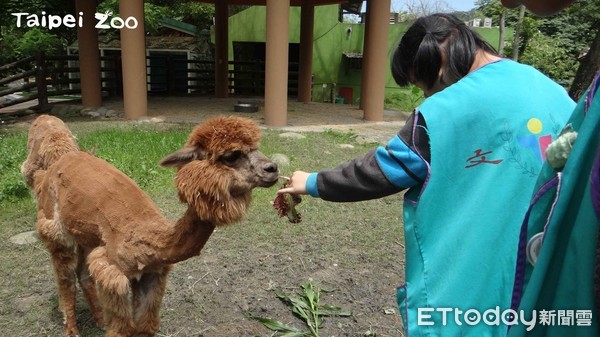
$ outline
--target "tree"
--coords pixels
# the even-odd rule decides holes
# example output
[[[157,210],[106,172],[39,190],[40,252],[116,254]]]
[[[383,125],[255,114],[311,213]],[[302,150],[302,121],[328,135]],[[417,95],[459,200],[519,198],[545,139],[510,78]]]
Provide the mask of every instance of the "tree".
[[[506,11],[503,7],[500,12],[499,19],[499,35],[498,50],[498,54],[501,55],[504,53],[505,35],[505,23]]]
[[[516,10],[505,10],[506,26],[519,28],[519,41],[507,46],[505,54],[518,56],[519,61],[543,68],[545,73],[567,87],[570,81],[566,78],[571,78],[572,82],[569,92],[572,98],[578,99],[590,84],[596,71],[600,68],[600,0],[582,0],[576,2],[568,8],[550,17],[541,18],[525,12],[520,25]],[[477,0],[478,10],[487,16],[495,18],[499,16],[500,5],[498,0]],[[556,55],[560,55],[562,61],[555,61]],[[576,73],[572,72],[574,68],[578,68]],[[538,29],[542,36],[537,36]],[[550,62],[544,61],[544,57]]]
[[[521,34],[521,30],[523,25],[523,21],[525,13],[525,8],[522,4],[519,9],[519,14],[517,24],[515,28],[515,33],[513,41],[512,54],[512,59],[516,61],[518,61],[520,48],[519,49]]]
[[[51,31],[39,30],[35,32],[29,32],[33,29],[16,27],[16,17],[11,13],[33,13],[40,14],[43,10],[48,14],[58,15],[62,16],[75,13],[75,1],[53,0],[4,0],[0,2],[0,64],[2,64],[14,61],[21,56],[32,56],[27,53],[31,50],[36,50],[35,46],[42,46],[44,42],[42,36],[48,39],[48,46],[62,48],[65,43],[69,43],[76,40],[76,30],[65,26],[56,28]]]
[[[499,55],[502,55],[504,51],[505,37],[505,32],[506,16],[507,10],[502,5],[499,0],[478,0],[475,4],[477,8],[484,16],[492,18],[493,20],[496,19],[499,27],[499,41],[497,49]]]
[[[600,1],[595,0],[591,1],[578,1],[568,8],[553,16],[543,19],[540,25],[540,31],[549,36],[562,40],[563,46],[573,58],[579,61],[579,65],[569,91],[570,96],[574,99],[580,98],[583,93],[591,83],[595,73],[600,67]]]
[[[6,33],[15,34],[20,37],[26,30],[22,28],[17,30],[16,25],[16,17],[11,13],[33,13],[40,14],[43,10],[48,14],[59,15],[63,16],[67,14],[71,14],[75,13],[75,1],[49,0],[5,0],[0,3],[0,38]],[[53,29],[51,33],[56,36],[67,41],[74,41],[76,38],[76,30],[64,26]]]
[[[580,98],[592,81],[596,72],[600,70],[600,29],[596,29],[596,36],[590,47],[588,52],[580,60],[580,65],[577,71],[574,79],[569,91],[569,95],[576,100]]]

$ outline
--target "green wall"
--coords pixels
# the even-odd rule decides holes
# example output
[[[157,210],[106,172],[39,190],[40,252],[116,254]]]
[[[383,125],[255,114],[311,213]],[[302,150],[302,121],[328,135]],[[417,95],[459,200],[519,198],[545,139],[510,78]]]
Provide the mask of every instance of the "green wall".
[[[351,69],[349,60],[343,56],[343,52],[362,52],[364,37],[364,25],[360,24],[342,23],[338,22],[338,5],[315,7],[313,47],[313,101],[321,101],[329,100],[333,82],[337,88],[353,88],[353,103],[357,102],[360,95],[361,69]],[[233,61],[233,54],[232,41],[255,42],[264,42],[266,35],[266,8],[262,6],[254,6],[229,18],[229,59]],[[397,43],[408,27],[407,23],[390,25],[390,29],[387,52],[387,65]],[[299,43],[300,27],[300,7],[292,7],[290,11],[289,34],[289,43]],[[498,44],[498,31],[494,29],[487,29],[481,28],[477,30],[496,48]],[[386,65],[387,72],[386,89],[386,96],[400,90],[392,78],[390,67]]]

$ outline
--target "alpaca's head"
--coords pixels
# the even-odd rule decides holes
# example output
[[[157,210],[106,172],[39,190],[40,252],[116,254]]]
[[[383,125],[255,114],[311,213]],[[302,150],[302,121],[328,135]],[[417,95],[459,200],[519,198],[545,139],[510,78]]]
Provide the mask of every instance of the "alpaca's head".
[[[28,157],[21,167],[21,172],[27,184],[31,187],[33,187],[35,173],[40,170],[46,170],[63,155],[72,151],[78,151],[78,146],[74,136],[61,119],[48,115],[41,115],[33,122],[28,134]]]
[[[183,148],[165,157],[161,162],[162,166],[177,167],[175,182],[181,200],[195,209],[200,219],[212,222],[215,225],[225,225],[239,221],[244,217],[251,200],[251,190],[256,187],[269,187],[275,184],[278,178],[277,165],[270,160],[258,150],[260,134],[258,126],[251,120],[232,116],[211,119],[197,126],[192,132]]]

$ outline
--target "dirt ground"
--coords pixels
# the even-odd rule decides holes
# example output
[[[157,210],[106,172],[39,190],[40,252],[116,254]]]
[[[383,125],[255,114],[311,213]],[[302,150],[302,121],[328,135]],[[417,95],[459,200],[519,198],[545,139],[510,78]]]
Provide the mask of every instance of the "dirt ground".
[[[278,129],[293,131],[322,131],[328,129],[343,131],[350,131],[362,137],[367,141],[373,140],[379,142],[386,142],[395,134],[404,123],[408,113],[391,110],[384,110],[383,122],[368,122],[364,120],[363,111],[354,105],[322,103],[303,103],[291,100],[288,101],[287,126]],[[150,97],[148,107],[148,118],[155,118],[175,123],[197,123],[204,119],[219,115],[236,115],[252,119],[264,126],[264,101],[258,98],[229,98],[221,99],[206,97],[199,98],[198,97]],[[250,102],[259,105],[259,111],[255,113],[240,113],[234,112],[233,105],[239,102]],[[104,106],[122,114],[123,110],[122,100],[104,102]]]
[[[378,200],[353,204],[330,204],[337,216],[329,228],[285,224],[273,230],[253,222],[253,212],[272,212],[267,208],[254,208],[242,225],[216,230],[200,256],[178,264],[171,274],[161,311],[161,330],[158,336],[182,337],[277,336],[249,316],[254,315],[269,317],[305,330],[304,326],[276,296],[273,290],[279,289],[291,294],[296,293],[302,283],[312,280],[331,292],[322,294],[322,304],[335,305],[352,312],[352,317],[328,317],[320,332],[320,337],[371,337],[404,336],[395,298],[395,287],[403,282],[403,238],[401,222],[401,197],[395,196]],[[353,132],[366,142],[384,142],[390,139],[403,124],[406,114],[386,110],[384,122],[370,123],[362,121],[362,112],[355,107],[329,104],[289,102],[288,111],[289,126],[280,129],[292,131],[322,131],[328,129]],[[15,297],[12,303],[5,304],[24,314],[33,306],[44,306],[44,311],[33,321],[24,318],[19,324],[43,328],[26,330],[25,336],[58,336],[63,331],[54,286],[46,281],[53,278],[48,253],[39,244],[31,248],[20,248],[28,254],[30,263],[40,272],[27,278],[32,293]],[[174,123],[196,123],[215,114],[234,114],[232,107],[238,99],[205,99],[201,101],[185,98],[150,98],[149,117]],[[78,318],[82,336],[102,336],[103,332],[95,327],[86,305],[78,303]],[[347,207],[361,207],[365,209],[385,209],[375,218],[353,219],[345,216]],[[164,213],[174,217],[182,211],[177,200],[158,200]],[[321,205],[310,202],[302,206],[310,224],[310,217],[318,218]],[[264,125],[262,107],[259,113],[239,113]],[[116,101],[104,104],[108,108],[122,112],[122,102]],[[29,229],[31,219],[24,219],[15,226]],[[255,236],[269,236],[269,240],[254,240]],[[3,325],[16,323],[0,321],[0,332]],[[19,277],[17,267],[10,277]],[[354,231],[358,226],[361,230],[358,237]],[[339,242],[351,243],[340,248]]]

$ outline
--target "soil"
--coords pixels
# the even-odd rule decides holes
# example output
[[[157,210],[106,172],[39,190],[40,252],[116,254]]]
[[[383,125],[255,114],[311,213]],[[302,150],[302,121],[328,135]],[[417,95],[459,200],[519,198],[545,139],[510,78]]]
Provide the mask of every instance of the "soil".
[[[292,100],[288,101],[287,126],[278,129],[293,131],[323,131],[328,129],[353,132],[366,142],[374,142],[385,143],[393,137],[404,123],[409,113],[392,110],[384,110],[383,121],[375,122],[365,121],[363,111],[354,105],[310,102],[312,103],[304,103]],[[207,97],[199,98],[187,97],[150,97],[148,107],[148,119],[156,119],[174,123],[198,123],[204,119],[219,115],[237,115],[252,119],[264,127],[264,101],[256,98],[228,98],[220,99]],[[253,103],[259,106],[259,111],[255,113],[242,113],[234,112],[234,105],[239,102],[246,102]],[[114,110],[122,114],[123,110],[122,101],[110,101],[103,104],[106,108]]]

